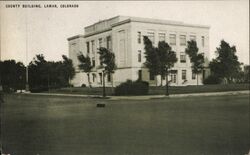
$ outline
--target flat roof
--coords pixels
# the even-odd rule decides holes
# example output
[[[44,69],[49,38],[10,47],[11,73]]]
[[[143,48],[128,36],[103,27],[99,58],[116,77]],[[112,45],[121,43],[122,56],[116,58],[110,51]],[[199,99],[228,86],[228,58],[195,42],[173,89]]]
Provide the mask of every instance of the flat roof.
[[[119,16],[121,15],[102,20],[90,25],[85,27],[86,28],[96,25],[103,22],[111,20],[115,18],[119,18],[118,22],[115,23],[111,25],[112,27],[115,26],[128,22],[137,22],[150,23],[157,24],[172,25],[181,26],[196,27],[205,28],[209,28],[211,27],[207,25],[191,24],[185,23],[180,21],[168,20],[157,19],[151,18],[136,17],[128,16]]]
[[[139,22],[144,23],[159,24],[166,25],[183,26],[189,27],[204,28],[208,29],[211,27],[207,25],[189,24],[179,21],[169,20],[156,19],[152,18],[134,17],[130,16],[123,16],[119,15],[114,17],[102,20],[99,21],[95,23],[85,27],[84,26],[85,30],[86,30],[86,28],[94,27],[96,25],[113,20],[116,18],[117,18],[117,20],[109,26],[103,29],[96,31],[86,33],[86,31],[84,35],[77,35],[70,37],[67,39],[68,41],[82,37],[83,38],[87,37],[104,32],[111,30],[111,28],[116,26],[131,22]]]

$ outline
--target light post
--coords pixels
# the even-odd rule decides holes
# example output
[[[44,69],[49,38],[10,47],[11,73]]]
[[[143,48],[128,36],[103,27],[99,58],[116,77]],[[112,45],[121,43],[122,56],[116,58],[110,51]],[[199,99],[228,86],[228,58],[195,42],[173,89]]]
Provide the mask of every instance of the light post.
[[[105,84],[105,69],[107,65],[103,63],[102,64],[103,70],[102,71],[103,77],[102,75],[103,79],[103,97],[106,97],[106,93]]]
[[[103,74],[103,97],[106,97],[105,82],[105,70],[104,68],[102,72]]]
[[[25,26],[26,30],[26,83],[25,88],[26,92],[29,92],[29,84],[28,81],[29,83],[28,78],[28,65],[29,67],[28,58],[28,28],[27,15],[27,11],[26,13],[25,24],[26,28]]]
[[[166,69],[166,91],[165,95],[168,96],[169,96],[168,85],[168,69]]]

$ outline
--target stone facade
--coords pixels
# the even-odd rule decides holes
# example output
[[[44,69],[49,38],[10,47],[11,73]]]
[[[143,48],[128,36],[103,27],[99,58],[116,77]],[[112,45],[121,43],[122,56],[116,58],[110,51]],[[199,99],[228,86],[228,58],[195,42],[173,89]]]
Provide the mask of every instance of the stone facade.
[[[116,58],[117,69],[113,75],[106,76],[106,85],[109,86],[113,85],[115,86],[129,79],[132,80],[136,80],[140,78],[144,81],[148,81],[152,85],[160,85],[162,80],[164,86],[166,81],[160,79],[160,76],[155,77],[151,76],[147,69],[143,64],[145,61],[144,51],[143,36],[148,36],[154,44],[154,46],[157,46],[158,42],[164,40],[169,43],[172,48],[176,53],[178,61],[172,69],[173,71],[171,75],[169,75],[169,79],[171,79],[170,85],[181,86],[197,84],[197,77],[192,74],[191,64],[188,55],[185,54],[185,49],[187,46],[187,41],[192,39],[196,40],[199,52],[204,53],[205,61],[205,66],[208,65],[209,55],[209,26],[186,24],[181,22],[161,20],[145,18],[118,16],[98,22],[92,25],[85,27],[85,35],[79,35],[68,38],[69,46],[69,57],[72,59],[77,71],[76,77],[72,81],[73,86],[80,86],[84,84],[88,85],[86,74],[78,70],[78,63],[77,56],[78,52],[82,52],[84,55],[88,55],[91,58],[92,64],[96,66],[90,76],[91,82],[93,86],[102,86],[102,70],[97,68],[100,65],[98,53],[98,47],[105,47],[111,50],[115,54]],[[204,72],[198,76],[198,83],[202,85],[202,79],[208,75],[206,69]]]

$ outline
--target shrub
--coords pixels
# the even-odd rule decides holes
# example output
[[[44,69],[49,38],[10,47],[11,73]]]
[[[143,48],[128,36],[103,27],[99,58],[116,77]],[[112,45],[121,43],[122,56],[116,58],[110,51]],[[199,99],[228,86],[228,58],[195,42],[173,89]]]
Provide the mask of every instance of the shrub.
[[[7,93],[11,93],[15,92],[15,90],[9,86],[7,85],[3,85],[2,88],[3,92]]]
[[[205,79],[204,79],[203,83],[206,84],[218,84],[222,82],[220,78],[214,75],[210,75]]]
[[[81,87],[85,88],[86,86],[86,84],[82,84]]]
[[[130,80],[125,81],[127,82],[122,83],[118,86],[115,89],[115,95],[144,95],[148,94],[149,86],[148,82],[142,81],[134,81],[134,82]]]

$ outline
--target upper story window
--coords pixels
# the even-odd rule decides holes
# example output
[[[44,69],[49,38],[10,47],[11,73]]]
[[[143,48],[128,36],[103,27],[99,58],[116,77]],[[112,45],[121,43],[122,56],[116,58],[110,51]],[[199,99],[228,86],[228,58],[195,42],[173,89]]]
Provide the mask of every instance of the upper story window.
[[[151,40],[152,44],[154,44],[155,36],[154,37],[154,32],[148,32],[147,34],[149,35],[147,35],[150,40]]]
[[[90,49],[89,42],[86,42],[87,52],[88,54],[90,51]]]
[[[99,38],[99,48],[102,47],[102,38]]]
[[[138,62],[141,62],[141,50],[138,50]]]
[[[181,52],[180,55],[180,62],[182,63],[186,63],[186,54],[183,52]]]
[[[140,45],[141,41],[141,32],[138,32],[137,36],[138,34],[138,39],[137,40]]]
[[[159,33],[159,41],[165,41],[165,33]]]
[[[176,35],[174,34],[170,34],[169,37],[170,45],[176,45]]]
[[[202,47],[206,46],[205,45],[205,38],[206,37],[202,36]]]
[[[108,36],[107,39],[107,49],[111,50],[112,47],[110,46],[112,46],[111,41],[111,36]]]
[[[185,46],[186,44],[186,35],[180,35],[180,44],[181,46]]]
[[[92,45],[91,50],[92,48],[92,53],[96,52],[95,51],[95,41],[93,39],[91,42],[91,47]]]
[[[194,35],[190,35],[190,40],[196,41],[196,36]]]

